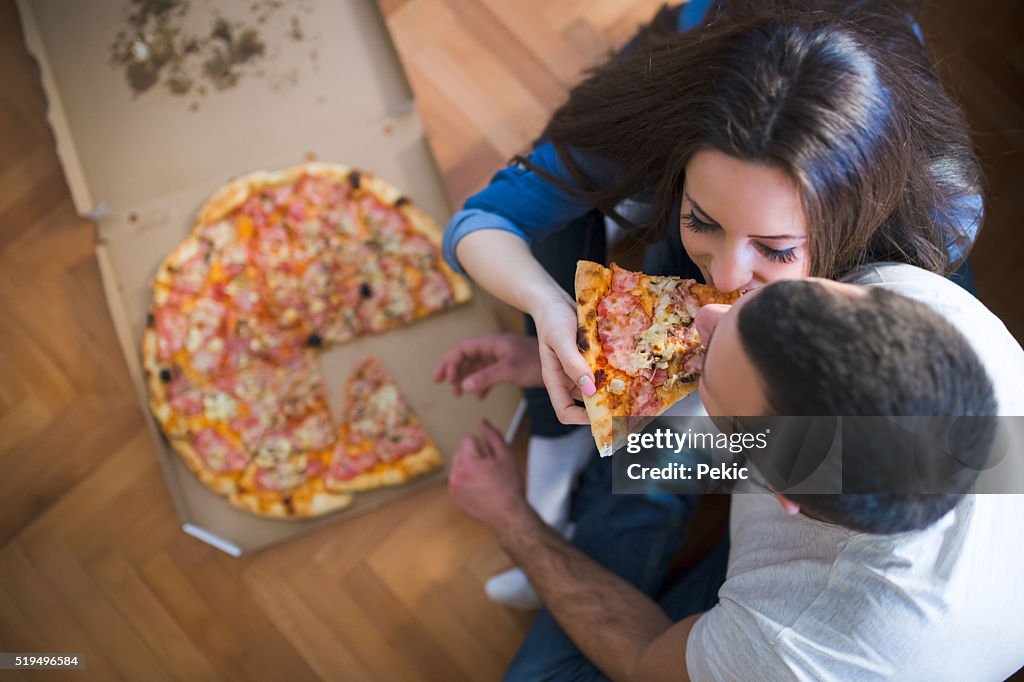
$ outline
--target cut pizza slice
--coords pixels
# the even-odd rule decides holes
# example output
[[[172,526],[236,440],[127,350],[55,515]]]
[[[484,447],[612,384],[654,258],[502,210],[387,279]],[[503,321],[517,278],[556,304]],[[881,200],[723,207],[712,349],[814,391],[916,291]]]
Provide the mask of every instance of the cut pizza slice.
[[[364,490],[403,483],[442,466],[444,458],[429,437],[393,379],[376,358],[371,356],[362,362],[348,378],[339,437],[325,479],[327,489],[338,492]]]
[[[624,443],[628,434],[637,431],[676,402],[696,390],[703,361],[704,347],[695,328],[694,319],[700,307],[710,303],[733,303],[739,292],[725,293],[691,279],[651,276],[622,269],[613,263],[609,269],[594,262],[579,261],[575,281],[578,316],[578,346],[594,373],[597,392],[584,400],[600,456],[609,456]]]

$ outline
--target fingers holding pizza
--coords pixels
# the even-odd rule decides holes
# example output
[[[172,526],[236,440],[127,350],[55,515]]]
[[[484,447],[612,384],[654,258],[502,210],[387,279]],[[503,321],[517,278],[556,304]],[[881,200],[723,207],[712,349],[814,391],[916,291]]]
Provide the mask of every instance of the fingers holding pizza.
[[[589,424],[587,411],[575,403],[578,399],[595,395],[594,373],[577,346],[577,323],[576,314],[568,298],[560,298],[532,316],[537,329],[542,376],[558,419],[565,424]]]

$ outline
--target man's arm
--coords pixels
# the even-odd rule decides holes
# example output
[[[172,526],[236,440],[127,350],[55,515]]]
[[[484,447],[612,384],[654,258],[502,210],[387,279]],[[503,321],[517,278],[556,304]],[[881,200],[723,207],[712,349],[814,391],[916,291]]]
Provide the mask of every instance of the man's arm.
[[[653,600],[579,551],[547,527],[526,502],[514,455],[494,428],[485,423],[480,438],[465,438],[457,451],[449,480],[453,500],[467,512],[492,528],[503,546],[529,578],[549,610],[575,644],[593,664],[614,680],[688,680],[685,658],[688,634],[700,613],[674,624]]]
[[[614,680],[687,680],[685,657],[688,634],[700,613],[673,624],[656,602],[576,549],[544,523],[531,508],[527,508],[497,530],[500,543],[528,577],[551,613],[573,641],[592,663]]]

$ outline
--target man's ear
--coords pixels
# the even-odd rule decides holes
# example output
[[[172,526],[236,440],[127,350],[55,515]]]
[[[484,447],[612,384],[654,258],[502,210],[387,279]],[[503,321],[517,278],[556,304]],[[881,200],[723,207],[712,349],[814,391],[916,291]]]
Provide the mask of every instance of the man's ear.
[[[797,503],[790,500],[784,496],[778,493],[775,493],[775,497],[786,514],[792,516],[798,514],[800,511],[800,505]]]

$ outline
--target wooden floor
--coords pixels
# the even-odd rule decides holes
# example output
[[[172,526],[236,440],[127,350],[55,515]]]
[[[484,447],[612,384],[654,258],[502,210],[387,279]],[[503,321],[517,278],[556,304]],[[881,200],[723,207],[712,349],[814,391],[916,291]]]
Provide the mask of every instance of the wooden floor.
[[[0,471],[0,650],[84,652],[89,666],[84,673],[23,673],[10,679],[185,680],[224,679],[497,680],[530,622],[528,616],[491,605],[481,590],[485,578],[508,564],[488,532],[453,509],[442,487],[259,555],[233,559],[181,533],[106,311],[95,257],[93,226],[75,215],[54,149],[33,64],[25,51],[13,0],[0,0]],[[523,149],[584,68],[599,61],[659,4],[626,0],[382,0],[388,23],[412,80],[432,142],[455,204],[480,185],[512,154]],[[943,63],[966,104],[990,176],[990,217],[975,255],[980,295],[1024,339],[1024,156],[1024,48],[1018,27],[1024,24],[1024,5],[980,0],[972,3],[937,3],[924,24],[942,53],[956,55]]]

